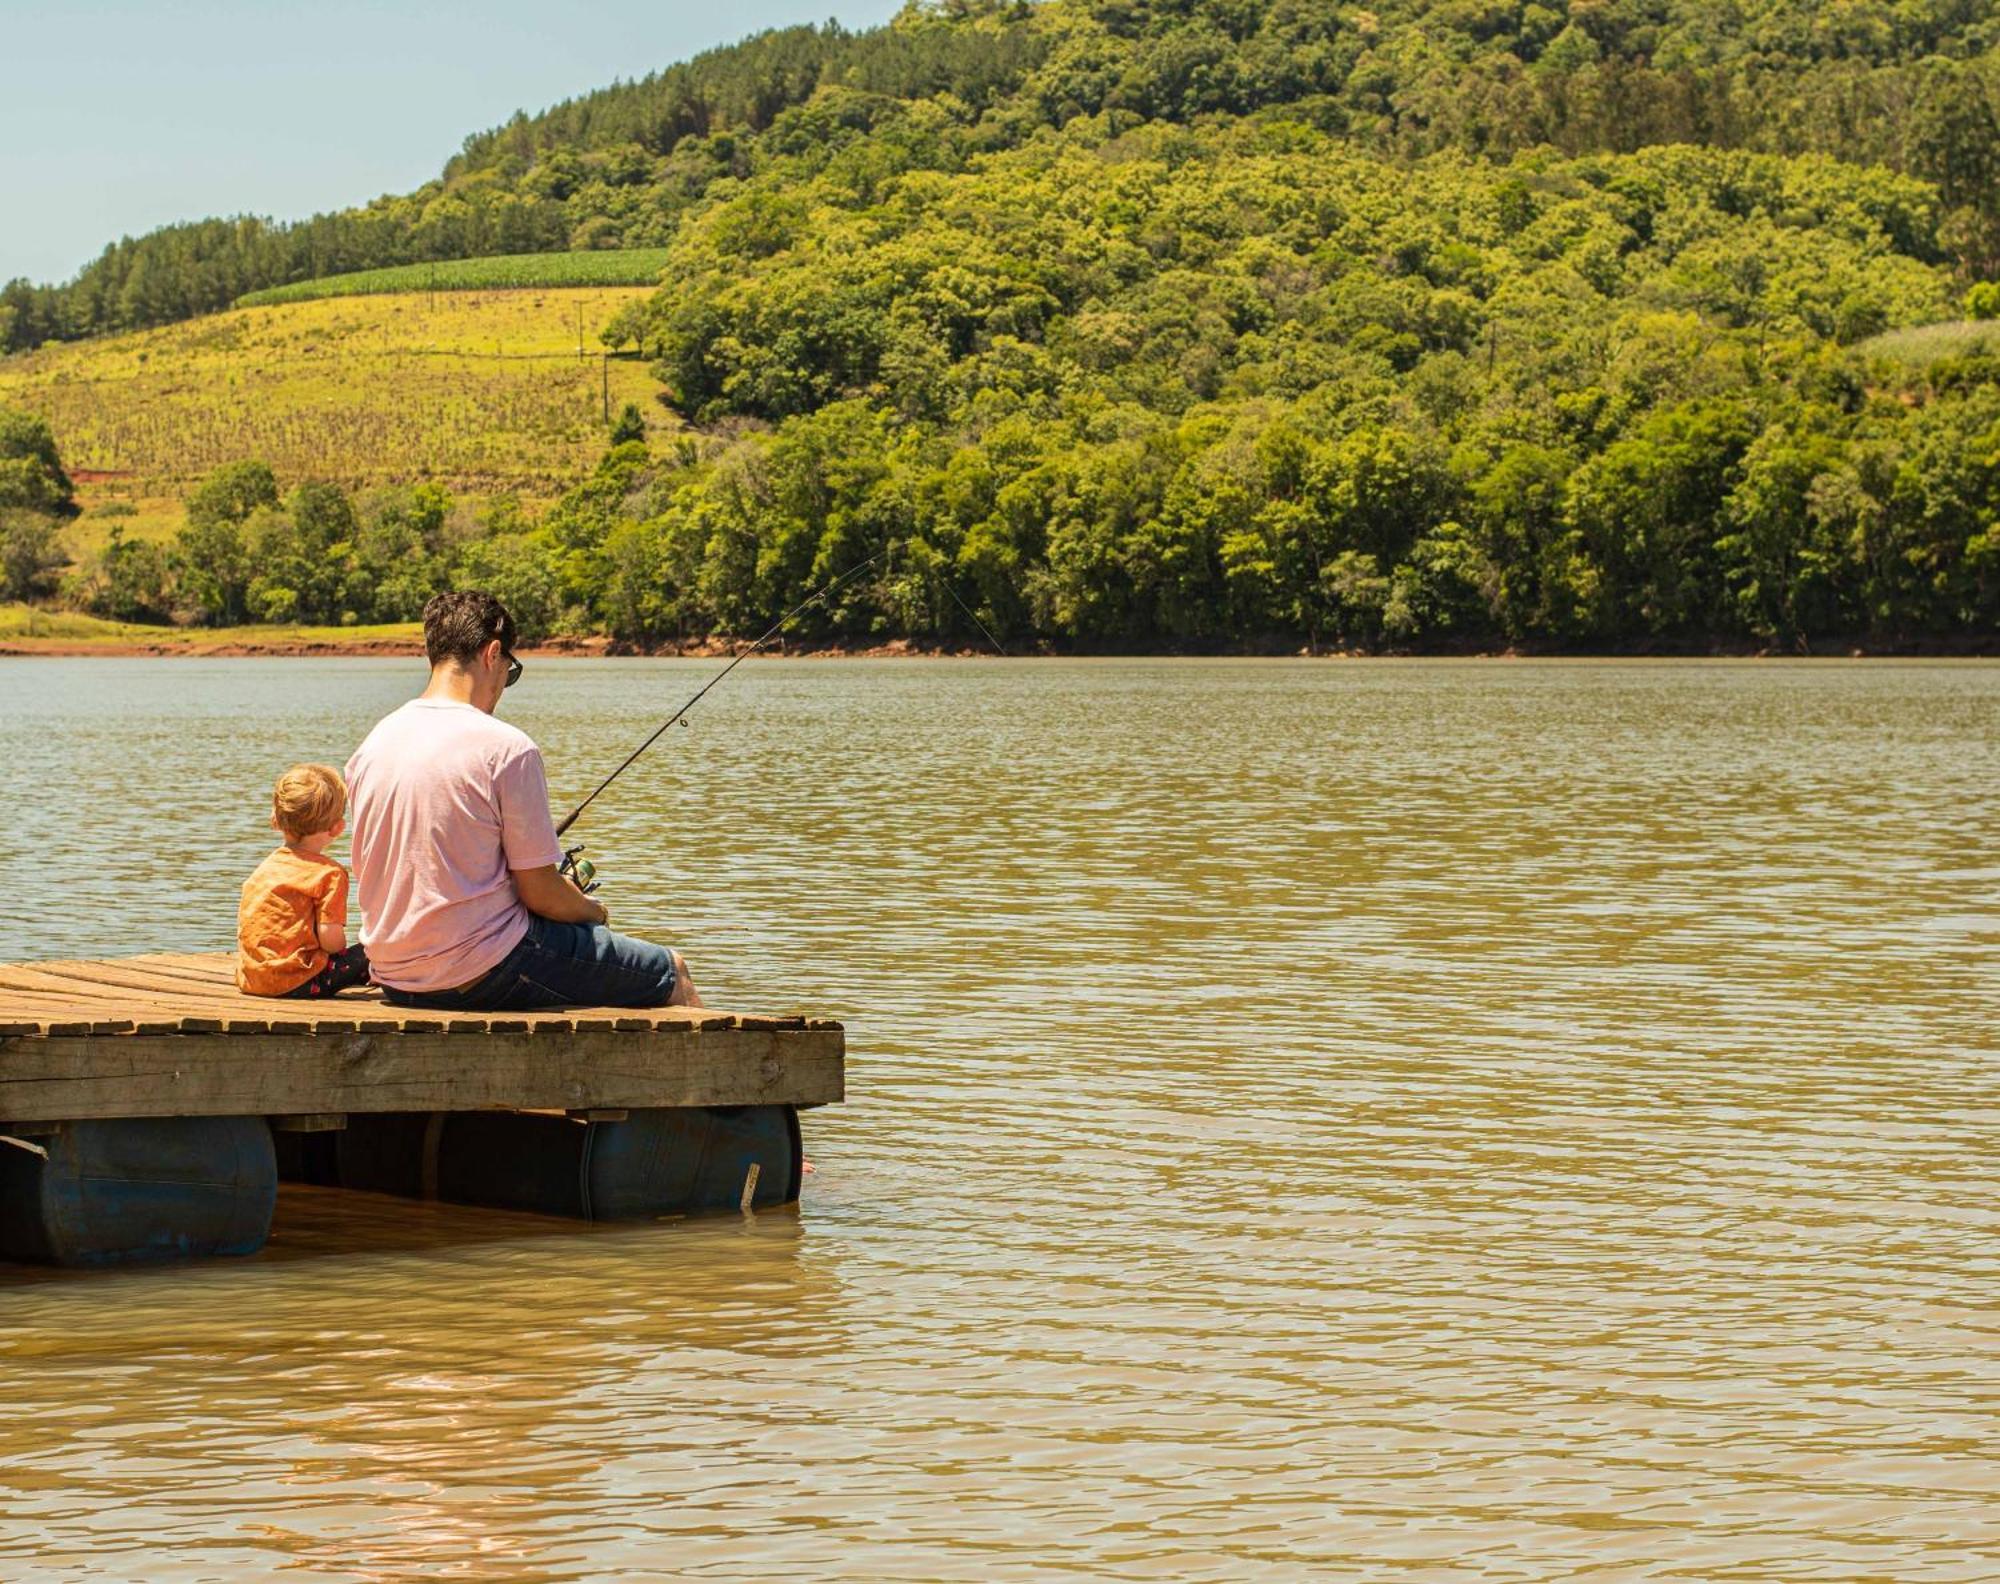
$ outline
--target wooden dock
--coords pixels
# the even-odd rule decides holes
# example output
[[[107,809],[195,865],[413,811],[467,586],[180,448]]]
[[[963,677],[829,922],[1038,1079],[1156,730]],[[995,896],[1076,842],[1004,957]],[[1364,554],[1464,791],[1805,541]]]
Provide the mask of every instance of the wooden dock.
[[[390,1006],[376,990],[350,991],[328,1001],[293,1001],[245,996],[235,987],[233,956],[157,954],[123,959],[0,965],[0,1124],[105,1117],[346,1114],[373,1112],[827,1104],[844,1098],[844,1033],[837,1021],[688,1009],[579,1009],[547,1014],[477,1015],[418,1011]]]
[[[0,1256],[85,1264],[251,1250],[263,1244],[279,1177],[606,1219],[785,1203],[797,1197],[802,1173],[797,1110],[844,1099],[845,1031],[832,1020],[693,1009],[579,1009],[533,1014],[462,1014],[395,1008],[372,989],[309,1002],[249,997],[237,991],[228,954],[160,954],[0,966]]]

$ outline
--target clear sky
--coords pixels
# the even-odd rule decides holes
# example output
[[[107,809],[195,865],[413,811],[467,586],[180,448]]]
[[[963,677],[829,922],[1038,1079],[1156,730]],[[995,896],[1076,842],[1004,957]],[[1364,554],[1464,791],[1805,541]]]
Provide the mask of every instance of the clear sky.
[[[881,24],[899,10],[899,0],[735,0],[735,4],[658,0],[485,0],[458,4],[272,0],[0,0],[0,281],[22,275],[39,282],[67,279],[112,240],[176,220],[246,213],[292,218],[410,189],[435,176],[466,135],[622,78],[632,78],[763,28],[835,18],[854,29]]]

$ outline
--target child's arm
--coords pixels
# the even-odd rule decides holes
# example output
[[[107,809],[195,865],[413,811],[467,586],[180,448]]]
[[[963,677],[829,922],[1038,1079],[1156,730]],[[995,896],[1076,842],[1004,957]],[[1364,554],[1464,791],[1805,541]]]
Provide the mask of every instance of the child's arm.
[[[329,954],[336,954],[346,949],[345,919],[348,878],[344,870],[339,870],[329,893],[319,904],[316,910],[316,933],[319,945]]]

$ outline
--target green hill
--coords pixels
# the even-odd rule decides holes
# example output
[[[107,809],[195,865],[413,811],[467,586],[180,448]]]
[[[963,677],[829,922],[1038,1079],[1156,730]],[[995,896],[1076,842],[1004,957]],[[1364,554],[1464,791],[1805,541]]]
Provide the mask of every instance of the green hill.
[[[436,180],[412,193],[282,226],[247,217],[189,222],[114,244],[67,287],[10,282],[0,294],[0,350],[170,321],[224,308],[248,292],[364,269],[487,255],[669,245],[682,218],[744,179],[784,162],[818,163],[865,142],[868,180],[920,164],[948,171],[1096,116],[1123,131],[1146,121],[1193,127],[1277,110],[1374,155],[1400,160],[1450,148],[1496,160],[1539,145],[1574,155],[1680,142],[1781,153],[1816,152],[1905,171],[1935,183],[1953,221],[1941,244],[1965,265],[1987,270],[2000,255],[2000,129],[1994,111],[2000,27],[1987,0],[1861,1],[1832,8],[1813,0],[1591,0],[1565,8],[1508,0],[1380,0],[1368,7],[1261,0],[956,0],[908,6],[890,26],[853,34],[833,24],[768,32],[469,137]]]
[[[608,411],[634,400],[672,426],[653,398],[657,385],[632,358],[603,359],[597,329],[621,309],[646,300],[642,288],[590,288],[374,292],[242,309],[155,329],[55,345],[0,361],[0,406],[33,411],[50,423],[85,512],[68,537],[73,550],[91,550],[113,524],[135,537],[164,538],[180,525],[182,497],[217,467],[256,458],[288,481],[319,479],[355,491],[432,481],[474,498],[510,493],[545,503],[560,495],[602,453]]]
[[[69,286],[0,293],[0,331],[16,345],[179,317],[332,273],[480,256],[661,249],[660,290],[609,315],[604,343],[641,352],[689,429],[668,444],[623,447],[539,520],[507,523],[504,555],[439,545],[435,574],[503,577],[540,619],[647,641],[746,628],[865,554],[883,559],[817,622],[844,639],[973,637],[964,606],[1012,640],[1087,647],[1409,646],[1991,641],[2000,609],[2000,378],[1976,348],[1911,358],[2000,266],[2000,10],[1988,2],[1597,0],[1559,10],[1507,0],[1392,0],[1364,9],[1272,0],[953,0],[867,33],[798,28],[765,35],[472,137],[435,182],[412,194],[292,226],[206,220],[117,245]],[[357,570],[323,610],[302,590],[299,619],[379,615]]]

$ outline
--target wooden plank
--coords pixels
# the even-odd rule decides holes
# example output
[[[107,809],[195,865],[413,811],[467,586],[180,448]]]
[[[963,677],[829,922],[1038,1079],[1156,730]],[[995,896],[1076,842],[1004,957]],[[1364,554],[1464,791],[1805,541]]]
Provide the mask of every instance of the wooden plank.
[[[375,1000],[355,1003],[344,997],[321,1001],[247,996],[230,985],[213,993],[184,993],[177,987],[170,990],[117,963],[46,963],[9,966],[2,971],[12,982],[5,1010],[10,1022],[20,1021],[16,1015],[35,1006],[97,1011],[112,1007],[144,1009],[148,1032],[301,1033],[350,1034],[365,1024],[398,1028],[410,1021],[403,1010]],[[482,1017],[460,1020],[468,1032],[484,1032],[488,1021]],[[441,1020],[418,1018],[417,1023],[443,1029]]]
[[[16,1034],[45,1033],[52,1024],[88,1024],[92,1032],[161,1034],[181,1031],[183,1019],[180,1013],[158,1009],[147,1010],[136,1016],[119,1016],[115,1006],[64,1001],[52,998],[36,1004],[31,1014],[18,1006],[0,1018],[6,1028]]]
[[[145,968],[133,967],[121,962],[98,963],[66,960],[57,960],[11,965],[0,969],[0,985],[19,973],[61,977],[92,994],[115,994],[134,989],[180,994],[207,999],[226,990],[230,994],[239,994],[233,984],[223,988],[206,982],[165,977]]]
[[[242,1115],[541,1107],[563,1111],[661,1106],[830,1103],[844,1098],[844,1039],[827,1031],[658,1031],[438,1034],[366,1031],[343,1038],[245,1035],[0,1038],[0,1121],[68,1120],[102,1116]]]
[[[167,979],[115,963],[42,963],[9,969],[21,984],[66,985],[71,994],[124,1005],[137,1002],[150,1006],[172,1006],[220,1017],[258,1018],[315,1016],[320,1007],[340,1008],[338,1015],[352,1020],[366,1015],[396,1019],[400,1012],[374,999],[365,1014],[358,1000],[296,1001],[285,998],[248,996],[232,985],[212,986]]]
[[[119,966],[165,978],[171,978],[191,986],[236,991],[236,956],[229,953],[208,954],[147,954],[114,960]]]
[[[24,986],[8,989],[0,1003],[0,1010],[9,1016],[36,1016],[51,1010],[87,1011],[100,1014],[116,1004],[52,988],[33,988]]]
[[[272,1031],[251,1021],[226,1027],[214,1018],[150,1016],[142,1019],[113,1018],[87,1013],[52,1009],[39,1019],[0,1021],[0,1034],[9,1037],[163,1035],[186,1033],[203,1035],[220,1034],[264,1034]]]
[[[180,984],[207,986],[211,993],[234,995],[234,959],[227,954],[154,954],[117,961],[118,967],[170,977]],[[735,1027],[737,1015],[705,1009],[683,1008],[646,1009],[647,1020],[632,1027],[668,1026]],[[386,1003],[376,989],[346,992],[337,1001],[341,1016],[351,1016],[367,1023],[409,1012]],[[562,1032],[575,1026],[576,1012],[566,1008],[559,1012],[500,1015],[510,1032],[518,1018],[527,1017],[530,1028]],[[426,1016],[445,1020],[445,1026],[454,1027],[459,1014],[426,1009]],[[772,1027],[804,1027],[803,1022],[780,1018]],[[584,1013],[612,1011],[616,1009],[577,1009]]]
[[[313,1033],[331,1039],[374,1030],[483,1035],[490,1033],[773,1031],[803,1028],[807,1020],[797,1015],[771,1017],[680,1007],[642,1009],[582,1008],[518,1014],[463,1014],[390,1005],[377,990],[353,991],[323,1001],[245,996],[234,985],[234,956],[224,953],[176,954],[158,953],[113,960],[65,959],[0,967],[0,1032],[9,1037],[38,1033],[184,1033],[245,1035]]]
[[[349,993],[326,1001],[246,996],[229,980],[192,980],[166,975],[150,968],[132,966],[142,958],[109,962],[73,961],[20,965],[19,969],[0,969],[0,984],[9,971],[45,984],[57,980],[73,986],[73,993],[114,998],[123,1006],[138,1001],[151,1008],[171,1007],[198,1015],[223,1018],[226,1031],[254,1032],[253,1024],[273,1032],[315,1027],[334,1033],[352,1032],[363,1021],[401,1025],[404,1010],[385,1004],[377,994]]]
[[[49,1035],[72,1036],[114,1036],[133,1032],[135,1026],[132,1020],[91,1017],[76,1017],[58,1015],[51,1018],[44,1026],[43,1032]]]
[[[92,1009],[99,1016],[129,1015],[167,1021],[178,1029],[191,1017],[203,1032],[214,1032],[235,1021],[241,1032],[269,1032],[271,1001],[236,995],[232,1004],[97,986],[40,967],[16,966],[7,971],[10,981],[4,993],[10,1014],[36,1006],[66,1006]]]
[[[147,953],[120,960],[165,970],[172,970],[234,982],[235,957],[230,952],[214,953]]]
[[[0,1006],[0,1030],[17,1034],[45,1034],[53,1029],[68,1035],[112,1035],[138,1031],[137,1019],[114,1015],[116,1010],[98,1003],[58,992],[21,989]],[[178,1019],[149,1019],[149,1032],[171,1032],[178,1028]]]
[[[116,984],[121,982],[124,975],[139,975],[153,981],[165,982],[189,988],[214,988],[236,992],[233,966],[224,974],[193,976],[162,967],[144,957],[108,959],[58,959],[28,962],[0,968],[0,976],[14,967],[45,972],[57,972],[94,982]]]
[[[124,1031],[135,1031],[137,1018],[126,1013],[144,1015],[150,1024],[167,1023],[181,1032],[269,1033],[273,1019],[262,1010],[274,1003],[238,996],[236,1005],[243,1010],[228,1018],[221,1015],[226,1009],[218,1003],[173,999],[113,989],[99,994],[87,983],[38,968],[16,965],[9,969],[9,1016],[41,1007],[50,1019],[63,1019],[63,1033],[79,1018],[95,1023],[122,1023]],[[119,1032],[106,1026],[96,1032]]]
[[[249,1003],[265,1007],[278,997],[249,997],[232,985],[223,987],[164,979],[144,972],[110,968],[91,973],[80,965],[58,964],[36,964],[31,969],[47,979],[60,979],[74,986],[77,993],[108,1001],[153,1000],[212,1008],[234,1008]]]
[[[0,985],[0,1002],[11,1007],[45,1003],[51,1000],[96,1005],[104,999],[84,987],[60,982],[34,981],[28,971],[16,969],[17,980]]]

